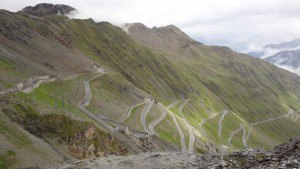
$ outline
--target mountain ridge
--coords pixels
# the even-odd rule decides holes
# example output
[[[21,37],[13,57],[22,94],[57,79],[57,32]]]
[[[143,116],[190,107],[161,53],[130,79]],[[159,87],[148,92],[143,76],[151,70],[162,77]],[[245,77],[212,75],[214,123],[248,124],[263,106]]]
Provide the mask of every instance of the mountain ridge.
[[[28,6],[19,11],[19,12],[24,13],[35,16],[42,17],[40,16],[57,15],[61,15],[66,16],[70,14],[75,11],[77,10],[71,6],[60,4],[41,3],[34,6]]]
[[[214,153],[244,149],[249,146],[269,149],[299,134],[299,123],[300,77],[287,71],[278,68],[268,62],[235,52],[228,47],[208,46],[196,42],[173,26],[168,26],[161,28],[135,28],[126,33],[120,28],[106,22],[92,22],[88,20],[70,19],[64,16],[54,15],[42,17],[34,17],[18,13],[13,13],[0,10],[0,75],[1,89],[7,89],[18,86],[22,91],[0,95],[1,114],[28,130],[33,136],[46,141],[60,155],[56,156],[62,159],[69,159],[69,163],[74,163],[74,158],[88,152],[90,156],[100,157],[115,152],[123,152],[124,147],[131,153],[186,150],[182,147],[187,147],[196,153]],[[82,136],[82,132],[93,133],[93,129],[86,127],[91,125],[102,131],[100,135],[109,140],[116,140],[101,150],[101,142],[89,140]],[[7,134],[17,130],[8,123],[0,123],[1,130],[0,135],[13,145],[15,140]],[[51,80],[34,78],[46,75],[61,77]],[[8,147],[2,146],[2,150],[21,152],[13,146]],[[102,122],[113,128],[113,134],[102,126]],[[155,134],[149,133],[152,122],[155,122]],[[22,86],[20,79],[29,82],[29,86]],[[62,123],[53,123],[52,119],[63,119]],[[17,165],[21,165],[27,159],[23,157]],[[48,128],[52,129],[54,136],[46,132]],[[45,157],[36,153],[36,159]],[[56,132],[61,125],[62,133]],[[68,76],[69,71],[77,76]],[[23,87],[32,89],[24,92]],[[120,125],[120,117],[125,117]],[[26,162],[26,167],[34,167]],[[45,122],[45,126],[38,123]]]
[[[275,49],[290,48],[295,48],[300,46],[300,39],[296,39],[294,40],[282,43],[276,44],[271,44],[264,46],[267,47]]]
[[[265,51],[248,53],[250,56],[259,57],[279,67],[290,71],[299,75],[300,75],[300,65],[299,63],[300,59],[300,55],[299,51],[300,47],[300,39],[295,39],[295,40],[287,42],[276,44],[265,45],[264,50]]]
[[[122,26],[126,32],[140,41],[142,41],[150,46],[161,49],[170,49],[175,47],[186,48],[192,45],[203,45],[202,43],[195,41],[174,25],[169,25],[160,27],[156,27],[150,28],[141,23],[128,23]],[[147,37],[144,36],[146,35]]]
[[[265,58],[265,60],[278,66],[279,67],[286,69],[299,75],[300,75],[300,50],[290,50],[288,51],[283,51],[279,52],[276,54],[269,57]]]

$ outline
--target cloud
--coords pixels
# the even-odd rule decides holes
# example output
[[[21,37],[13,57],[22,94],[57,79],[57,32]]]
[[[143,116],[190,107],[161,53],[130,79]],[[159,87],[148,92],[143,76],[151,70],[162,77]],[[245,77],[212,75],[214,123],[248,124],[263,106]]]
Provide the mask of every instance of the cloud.
[[[275,64],[277,67],[288,70],[288,71],[298,74],[300,77],[300,68],[294,68],[290,66],[282,65],[278,64]]]
[[[282,51],[291,51],[300,50],[300,46],[295,46],[297,47],[292,47],[276,48],[272,48],[268,47],[258,48],[250,50],[248,51],[250,52],[254,51],[258,52],[262,52],[262,56],[259,56],[263,59],[267,58],[276,54]],[[300,68],[299,69],[300,71]]]
[[[222,45],[229,46],[239,51],[247,51],[254,47],[259,48],[267,44],[292,40],[300,37],[300,1],[298,0],[210,0],[75,0],[48,0],[49,3],[67,4],[76,8],[81,12],[75,17],[82,18],[92,18],[97,21],[108,21],[118,25],[129,22],[141,22],[150,27],[172,24],[176,25],[195,39],[207,44]],[[46,1],[34,0],[29,1],[25,0],[0,0],[0,6],[5,9],[16,11],[28,5],[33,5]]]

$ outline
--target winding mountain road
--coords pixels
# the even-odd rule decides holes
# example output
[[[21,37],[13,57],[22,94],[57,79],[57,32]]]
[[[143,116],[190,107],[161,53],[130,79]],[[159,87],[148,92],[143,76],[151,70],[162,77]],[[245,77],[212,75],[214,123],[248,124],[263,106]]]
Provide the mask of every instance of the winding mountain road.
[[[182,118],[186,119],[185,118],[183,114],[182,111],[182,110],[184,107],[189,101],[189,99],[188,99],[184,101],[184,103],[179,106],[179,113],[181,114]]]
[[[154,104],[154,100],[148,98],[143,102],[133,106],[127,109],[124,115],[120,118],[119,122],[122,123],[128,118],[129,118],[131,113],[134,108],[142,105],[147,103],[147,105],[143,110],[140,117],[143,127],[145,132],[149,134],[158,134],[154,129],[166,116],[168,112],[172,117],[180,137],[181,145],[183,152],[193,152],[193,146],[195,139],[194,132],[192,127],[187,121],[182,111],[182,110],[189,100],[185,100],[185,102],[179,106],[179,111],[185,124],[188,129],[189,133],[189,146],[187,150],[185,137],[183,132],[177,120],[178,117],[172,113],[169,109],[177,105],[180,101],[175,102],[171,104],[166,108],[160,103],[159,104],[163,111],[159,117],[150,123],[149,128],[147,126],[146,122],[146,118],[149,112]],[[77,107],[83,112],[95,121],[106,129],[111,132],[116,130],[108,123],[103,119],[107,119],[107,117],[100,115],[96,116],[84,107],[89,106],[89,104],[92,99],[92,95],[89,83],[93,80],[105,74],[104,70],[100,68],[97,75],[87,80],[83,80],[85,91],[85,96],[82,101],[77,104]],[[232,131],[227,141],[230,145],[233,137],[241,131],[243,131],[242,136],[242,140],[244,147],[247,147],[247,141],[252,134],[252,130],[255,125],[261,124],[287,117],[291,116],[291,120],[296,121],[299,119],[300,115],[292,110],[288,113],[277,117],[271,118],[253,123],[250,124],[248,134],[245,127],[242,123],[236,130]],[[38,88],[41,83],[53,81],[56,79],[47,78],[34,81],[28,86],[24,87],[23,92],[28,93],[32,92],[36,88]],[[225,110],[220,118],[218,122],[218,135],[221,139],[222,131],[222,123],[224,119],[229,112]],[[206,121],[214,118],[221,113],[214,113],[209,117],[203,120],[198,124],[200,128],[206,123]]]
[[[122,123],[127,119],[130,117],[131,113],[134,108],[142,105],[147,103],[147,102],[146,98],[145,101],[141,103],[135,105],[127,109],[123,116],[117,121],[121,123]]]
[[[225,117],[229,112],[226,110],[224,110],[222,115],[219,120],[218,125],[218,135],[221,139],[222,129],[222,123]]]
[[[45,79],[41,79],[34,81],[30,84],[29,85],[28,87],[21,91],[24,93],[28,94],[32,92],[32,91],[40,86],[40,84],[53,81],[56,79],[54,78],[50,78],[50,76],[46,76],[48,77]]]
[[[188,152],[193,152],[194,150],[193,151],[193,146],[195,139],[194,132],[192,126],[189,124],[188,123],[183,113],[182,114],[182,110],[184,107],[189,101],[189,99],[187,99],[184,103],[180,105],[179,110],[180,113],[187,128],[188,128],[190,138],[189,136],[189,145]]]
[[[248,134],[247,134],[245,126],[242,124],[240,124],[240,127],[232,132],[229,137],[228,139],[228,143],[231,144],[231,142],[234,136],[242,130],[243,130],[242,142],[243,142],[244,147],[247,147],[247,141],[251,135],[252,134],[252,130],[255,125],[261,124],[276,120],[289,117],[290,116],[291,116],[293,121],[297,121],[300,116],[300,115],[292,110],[290,110],[290,112],[284,115],[272,118],[271,118],[264,120],[253,123],[250,124]]]
[[[285,118],[291,115],[293,121],[297,121],[299,117],[299,114],[295,112],[292,110],[290,110],[289,113],[288,113],[285,115],[280,116],[272,118],[271,118],[261,121],[253,123],[250,124],[248,135],[247,134],[246,140],[248,140],[251,135],[253,127],[253,126],[264,123],[272,121],[283,118]]]
[[[85,94],[86,92],[86,94],[82,101],[77,104],[77,107],[88,116],[98,123],[99,124],[106,129],[111,132],[113,132],[116,130],[113,127],[103,120],[97,116],[95,115],[85,108],[85,106],[88,106],[92,98],[92,95],[89,83],[90,81],[95,79],[105,74],[106,74],[103,69],[99,69],[99,75],[97,75],[88,80],[84,80]]]
[[[246,129],[244,125],[242,125],[243,130],[242,141],[245,148],[248,147],[246,137],[247,132],[246,134]]]
[[[177,101],[173,103],[166,107],[169,109],[177,105],[180,101]]]
[[[159,103],[160,108],[161,106],[162,112],[162,113],[160,117],[150,123],[149,128],[150,132],[153,134],[159,135],[158,134],[155,130],[154,127],[158,125],[166,116],[167,115],[167,111],[161,103]]]
[[[213,113],[211,116],[205,119],[201,119],[203,120],[198,124],[199,128],[202,128],[202,124],[203,126],[206,122],[206,121],[214,118],[220,114],[218,113]]]
[[[92,78],[88,80],[86,80],[84,81],[85,91],[86,94],[84,99],[83,100],[81,104],[83,107],[88,106],[92,98],[92,95],[90,87],[89,82],[97,78],[98,78],[103,75],[107,73],[103,73],[98,75],[97,75]]]
[[[292,110],[290,110],[289,115],[291,115],[293,121],[295,122],[299,119],[300,115],[296,112],[295,112]]]
[[[40,84],[45,83],[47,83],[59,80],[68,80],[73,79],[85,73],[81,71],[80,72],[76,71],[74,72],[67,72],[63,74],[51,75],[39,76],[35,76],[28,79],[27,82],[20,83],[16,86],[18,87],[13,87],[11,90],[15,92],[21,91],[24,93],[28,94],[30,93],[40,86]],[[0,92],[1,94],[1,90]]]
[[[148,104],[147,105],[143,110],[140,116],[141,124],[143,125],[144,131],[145,132],[149,134],[151,134],[151,132],[148,128],[146,122],[146,118],[150,110],[154,104],[155,100],[154,102],[154,99],[150,98],[148,98],[146,99]]]
[[[231,142],[234,136],[242,130],[243,130],[242,140],[243,142],[244,147],[247,147],[246,134],[246,130],[244,125],[242,124],[240,124],[240,127],[236,130],[233,131],[230,135],[227,141],[228,141],[228,142],[231,146]]]
[[[185,142],[185,137],[182,130],[181,129],[178,123],[176,117],[172,114],[174,113],[170,112],[169,113],[172,117],[176,127],[179,134],[182,148],[182,152],[187,152],[186,141]]]
[[[176,102],[170,105],[166,108],[168,113],[171,115],[177,130],[180,137],[181,144],[182,150],[182,152],[187,152],[186,142],[184,134],[180,126],[177,121],[176,117],[174,116],[173,111],[172,113],[169,109],[175,106],[178,102]]]
[[[223,111],[211,114],[212,115],[205,119],[201,119],[203,120],[198,124],[199,128],[203,128],[202,127],[206,122],[208,120],[212,119],[216,117],[222,113],[222,115],[219,120],[218,123],[218,136],[221,137],[222,131],[222,123],[225,117],[229,112],[227,110],[223,110]]]

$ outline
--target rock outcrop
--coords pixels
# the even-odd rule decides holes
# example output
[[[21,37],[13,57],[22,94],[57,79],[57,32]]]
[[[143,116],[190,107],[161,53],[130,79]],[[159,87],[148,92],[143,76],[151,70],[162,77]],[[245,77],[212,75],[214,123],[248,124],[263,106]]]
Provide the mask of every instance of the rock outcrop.
[[[57,15],[61,15],[65,16],[69,14],[74,11],[76,11],[76,9],[72,7],[67,5],[57,4],[56,5],[47,3],[40,3],[42,4],[38,4],[33,7],[32,6],[28,6],[22,9],[23,10],[19,11],[30,15],[37,16],[42,17],[40,16]]]
[[[115,168],[126,169],[134,169],[145,168],[158,169],[162,168],[166,169],[189,168],[195,169],[204,168],[254,168],[252,169],[261,168],[300,168],[300,138],[295,139],[292,139],[285,143],[274,148],[273,150],[267,151],[260,149],[255,149],[249,148],[243,151],[236,151],[229,154],[210,154],[206,155],[192,154],[188,154],[175,152],[153,153],[145,153],[137,155],[123,157],[111,156],[104,158],[97,158],[90,160],[78,161],[75,165],[71,165],[65,168],[71,169],[74,168],[86,168],[111,169]]]

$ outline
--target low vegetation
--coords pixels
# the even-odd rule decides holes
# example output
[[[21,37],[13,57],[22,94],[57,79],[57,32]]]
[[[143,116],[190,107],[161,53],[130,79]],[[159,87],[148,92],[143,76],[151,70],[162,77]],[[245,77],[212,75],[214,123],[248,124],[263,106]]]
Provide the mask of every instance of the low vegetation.
[[[75,121],[64,115],[58,114],[54,114],[40,115],[35,109],[30,106],[22,104],[15,104],[13,110],[9,109],[2,110],[10,117],[15,121],[23,126],[26,130],[35,135],[41,138],[46,139],[55,139],[62,144],[67,145],[71,155],[78,158],[84,158],[98,156],[105,156],[113,154],[118,155],[124,155],[128,153],[128,152],[124,146],[116,140],[108,133],[106,133],[96,128],[92,123],[86,122]]]
[[[16,153],[13,151],[9,150],[7,151],[3,154],[0,154],[0,169],[6,169],[10,167],[16,162],[16,157],[15,159]]]

